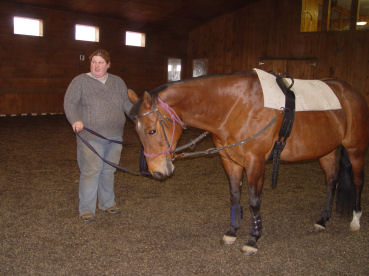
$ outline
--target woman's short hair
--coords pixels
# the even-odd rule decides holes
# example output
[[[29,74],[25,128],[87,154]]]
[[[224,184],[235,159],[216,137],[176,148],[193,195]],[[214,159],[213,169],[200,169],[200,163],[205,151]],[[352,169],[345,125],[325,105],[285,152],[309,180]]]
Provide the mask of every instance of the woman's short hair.
[[[89,56],[90,62],[94,56],[99,56],[103,58],[106,62],[106,63],[110,63],[110,56],[108,52],[106,50],[102,49],[97,49],[99,50],[96,50]]]

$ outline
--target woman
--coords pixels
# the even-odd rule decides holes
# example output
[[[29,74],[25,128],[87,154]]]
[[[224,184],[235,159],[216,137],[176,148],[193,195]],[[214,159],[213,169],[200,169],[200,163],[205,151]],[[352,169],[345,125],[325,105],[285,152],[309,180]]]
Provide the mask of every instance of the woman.
[[[107,72],[110,67],[110,57],[108,52],[102,49],[94,51],[90,56],[90,72],[81,74],[74,78],[68,88],[64,100],[64,108],[66,116],[72,127],[74,132],[81,132],[80,135],[92,145],[101,156],[115,163],[119,163],[122,147],[122,145],[104,140],[90,134],[83,130],[85,126],[112,140],[122,141],[124,127],[126,120],[125,113],[129,114],[132,104],[128,98],[126,85],[120,77],[111,74]],[[114,178],[115,168],[105,163],[94,153],[77,138],[77,160],[80,171],[79,192],[79,214],[81,219],[88,222],[95,220],[96,202],[100,209],[112,214],[120,214],[120,209],[115,203],[114,184]]]

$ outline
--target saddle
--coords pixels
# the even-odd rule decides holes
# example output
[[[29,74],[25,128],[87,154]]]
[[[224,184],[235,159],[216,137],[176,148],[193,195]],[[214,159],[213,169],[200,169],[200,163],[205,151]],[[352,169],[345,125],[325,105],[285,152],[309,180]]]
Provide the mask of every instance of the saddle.
[[[277,184],[280,159],[280,156],[286,144],[286,141],[290,134],[292,129],[295,117],[295,94],[291,89],[295,81],[287,73],[286,76],[292,80],[291,84],[287,87],[284,81],[284,77],[281,75],[272,73],[276,76],[276,81],[278,85],[284,94],[285,96],[285,106],[283,110],[284,115],[278,139],[275,143],[270,155],[268,159],[269,160],[273,159],[272,174],[272,188],[275,188]]]

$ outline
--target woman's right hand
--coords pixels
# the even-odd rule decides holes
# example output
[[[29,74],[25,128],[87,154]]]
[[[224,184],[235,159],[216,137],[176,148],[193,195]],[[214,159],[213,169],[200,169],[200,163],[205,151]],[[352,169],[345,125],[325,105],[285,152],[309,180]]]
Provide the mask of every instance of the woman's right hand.
[[[79,132],[83,130],[84,126],[82,121],[76,121],[72,126],[74,132]]]

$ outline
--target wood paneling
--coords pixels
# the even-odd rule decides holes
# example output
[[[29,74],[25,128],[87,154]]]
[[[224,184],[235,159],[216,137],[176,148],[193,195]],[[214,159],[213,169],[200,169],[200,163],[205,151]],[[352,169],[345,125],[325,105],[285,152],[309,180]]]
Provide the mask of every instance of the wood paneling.
[[[217,16],[236,10],[241,7],[246,5],[250,2],[259,0],[207,0],[195,1],[173,0],[71,0],[64,1],[50,0],[0,0],[2,1],[22,3],[32,7],[46,8],[56,10],[68,11],[71,13],[88,14],[123,20],[125,25],[138,31],[144,31],[155,32],[164,30],[167,32],[173,32],[181,35],[187,32],[193,28]]]
[[[300,32],[301,12],[301,1],[273,0],[252,1],[243,8],[212,20],[186,34],[174,36],[163,31],[146,33],[147,43],[146,48],[128,47],[123,45],[124,22],[117,19],[83,14],[75,12],[22,5],[10,2],[0,2],[0,57],[2,64],[0,68],[1,79],[0,84],[0,113],[60,112],[62,104],[62,96],[73,77],[80,73],[89,71],[88,54],[98,48],[105,48],[110,52],[112,59],[111,73],[121,76],[129,86],[139,93],[155,88],[167,81],[167,57],[183,58],[183,78],[192,76],[192,60],[204,58],[208,60],[208,74],[236,72],[259,67],[260,58],[269,58],[269,62],[264,65],[285,69],[296,78],[322,78],[331,77],[344,79],[350,82],[369,99],[369,30],[334,32]],[[44,37],[34,37],[13,35],[12,19],[13,15],[41,18],[44,22]],[[101,43],[74,41],[74,27],[76,23],[99,26]],[[304,59],[316,58],[316,66],[311,67]],[[87,57],[85,61],[78,60],[81,53]]]
[[[262,69],[266,71],[272,71],[276,73],[281,74],[292,72],[294,72],[294,75],[298,76],[303,79],[316,79],[316,72],[317,58],[302,58],[298,59],[284,58],[260,58],[258,68]]]
[[[231,14],[217,18],[194,30],[189,33],[188,60],[190,65],[193,59],[205,58],[209,60],[208,74],[227,73],[231,67],[233,72],[242,71],[258,67],[260,58],[267,57],[274,61],[272,67],[285,68],[296,78],[339,78],[349,82],[364,95],[369,104],[369,30],[353,31],[300,33],[301,13],[301,1],[275,0],[260,0],[245,7]],[[302,61],[307,58],[316,59],[316,66],[311,67]],[[233,57],[227,63],[223,61],[229,56]]]
[[[167,64],[167,57],[172,56],[185,59],[187,52],[187,36],[174,37],[164,32],[146,33],[147,41],[146,47],[142,48],[123,45],[124,41],[125,24],[121,20],[83,14],[69,11],[57,10],[5,2],[0,2],[0,58],[1,62],[0,71],[1,76],[0,87],[0,114],[38,113],[47,112],[62,112],[63,96],[69,83],[75,76],[89,70],[89,53],[98,48],[104,48],[110,52],[112,63],[110,72],[123,78],[129,87],[140,93],[154,88],[166,82]],[[12,17],[17,15],[42,19],[44,24],[44,37],[13,35]],[[100,43],[78,41],[74,40],[74,24],[88,24],[100,27]],[[85,55],[85,61],[78,60],[81,54]]]
[[[45,113],[63,113],[63,103],[64,93],[2,93],[0,96],[1,100],[0,105],[1,114],[29,114],[34,113],[38,114]]]

